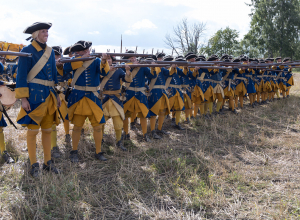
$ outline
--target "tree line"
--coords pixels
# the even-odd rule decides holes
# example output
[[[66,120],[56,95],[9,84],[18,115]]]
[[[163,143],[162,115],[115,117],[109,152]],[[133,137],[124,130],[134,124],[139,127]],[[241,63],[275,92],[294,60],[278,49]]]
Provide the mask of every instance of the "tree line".
[[[249,57],[262,58],[282,56],[280,57],[291,57],[293,60],[300,59],[300,43],[299,39],[300,25],[300,0],[251,0],[251,4],[247,4],[251,9],[251,14],[248,15],[251,17],[250,30],[240,41],[238,31],[229,27],[219,30],[208,39],[207,43],[202,43],[201,39],[205,36],[206,24],[202,22],[197,22],[193,24],[189,24],[188,20],[185,18],[173,28],[172,34],[167,34],[165,38],[165,42],[168,48],[172,49],[174,54],[184,54],[191,51],[197,54],[211,55],[214,54],[221,56],[225,54],[229,54],[234,56],[245,55]]]

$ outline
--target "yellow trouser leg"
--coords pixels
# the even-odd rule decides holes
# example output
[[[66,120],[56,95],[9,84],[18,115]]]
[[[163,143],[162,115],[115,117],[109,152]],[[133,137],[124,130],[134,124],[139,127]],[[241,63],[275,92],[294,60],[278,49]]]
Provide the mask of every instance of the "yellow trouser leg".
[[[210,114],[212,114],[213,110],[213,102],[210,102],[209,105],[208,104]]]
[[[192,117],[193,115],[193,109],[189,109],[189,117]]]
[[[271,96],[272,94],[271,93],[273,92],[269,92],[268,95],[268,99],[271,100]]]
[[[236,96],[235,99],[235,108],[239,107],[238,106],[238,96]]]
[[[58,146],[57,145],[57,134],[56,125],[54,124],[52,125],[51,140],[51,151],[53,148],[54,147]]]
[[[161,111],[159,112],[158,123],[158,130],[161,130],[162,128],[165,117],[165,111]]]
[[[131,115],[131,123],[133,123],[137,116],[137,113],[135,112],[134,111]]]
[[[244,97],[243,96],[239,96],[239,99],[241,108],[243,108],[243,99]]]
[[[204,103],[204,114],[207,114],[208,108],[209,107],[208,103]]]
[[[175,120],[177,126],[180,121],[180,115],[181,111],[176,111],[175,114]]]
[[[203,103],[202,102],[199,106],[201,115],[205,114],[205,104]]]
[[[286,96],[287,94],[288,96],[290,92],[290,88],[287,88]]]
[[[280,98],[280,95],[278,89],[276,92],[277,98]]]
[[[94,133],[93,131],[93,135],[95,142],[96,154],[100,153],[101,152],[102,136],[102,125],[98,125],[98,126],[93,127]]]
[[[129,129],[128,127],[129,119],[130,118],[126,117],[123,122],[123,126],[125,134],[128,134],[129,132],[128,128]]]
[[[6,149],[4,139],[3,127],[0,127],[0,153],[2,154]]]
[[[150,127],[151,131],[155,130],[156,120],[156,116],[151,116],[150,119]]]
[[[44,154],[44,162],[46,166],[47,164],[47,163],[50,159],[51,161],[51,134],[52,128],[48,128],[50,129],[41,129],[42,133],[42,142]]]
[[[190,118],[189,115],[190,112],[189,109],[185,109],[186,120],[188,120]]]
[[[72,135],[72,149],[74,150],[78,150],[78,145],[80,140],[81,132],[82,127],[78,127],[74,125]]]
[[[219,112],[220,108],[221,108],[222,102],[217,101],[219,102],[217,102],[216,112]]]
[[[66,136],[68,133],[69,135],[69,120],[64,119],[64,128]]]
[[[286,92],[284,91],[282,91],[282,94],[285,99],[286,96]]]
[[[147,118],[140,118],[141,125],[143,134],[144,136],[147,132]]]
[[[116,137],[117,143],[120,139],[121,141],[122,131],[123,125],[123,121],[121,117],[122,116],[113,116],[112,118],[115,131],[116,135]],[[102,133],[102,137],[103,137],[104,129],[103,128],[102,132],[100,133]],[[104,128],[104,125],[103,127]]]
[[[250,93],[249,96],[250,101],[250,105],[252,105],[254,101],[254,97],[252,93]]]
[[[35,130],[28,129],[27,132],[27,145],[29,157],[31,165],[37,162],[36,157],[36,135],[38,134],[39,130],[40,129],[33,129]]]
[[[257,92],[257,102],[260,103],[260,92]]]

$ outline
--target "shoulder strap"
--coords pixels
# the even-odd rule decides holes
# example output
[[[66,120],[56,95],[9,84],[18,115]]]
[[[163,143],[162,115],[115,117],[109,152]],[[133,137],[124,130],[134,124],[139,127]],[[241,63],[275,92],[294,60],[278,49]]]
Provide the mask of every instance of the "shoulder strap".
[[[116,70],[113,70],[109,72],[109,74],[102,79],[100,85],[100,91],[103,91],[103,89],[108,81],[112,76],[114,74]]]
[[[170,83],[172,79],[172,77],[168,77],[166,81],[165,88],[167,89],[170,85]]]
[[[132,80],[134,78],[140,69],[140,67],[136,68],[133,68],[135,69],[131,72]],[[125,82],[125,86],[128,88],[130,86],[130,82],[126,83]]]
[[[225,76],[223,77],[222,82],[224,82],[228,77],[231,72],[232,71],[228,72],[227,72]]]
[[[48,61],[51,55],[52,49],[51,47],[47,46],[45,51],[41,58],[39,60],[33,67],[30,71],[27,76],[27,82],[28,82],[32,81],[35,77],[43,68]]]
[[[85,70],[93,63],[94,59],[93,60],[85,61],[82,66],[83,67],[78,68],[76,71],[72,80],[71,87],[75,87],[74,86],[82,72]]]
[[[205,76],[205,72],[202,72],[202,73],[199,80],[202,81],[203,81],[203,80]]]
[[[152,91],[153,88],[157,80],[158,76],[157,77],[152,79],[150,84],[149,87],[149,92]]]

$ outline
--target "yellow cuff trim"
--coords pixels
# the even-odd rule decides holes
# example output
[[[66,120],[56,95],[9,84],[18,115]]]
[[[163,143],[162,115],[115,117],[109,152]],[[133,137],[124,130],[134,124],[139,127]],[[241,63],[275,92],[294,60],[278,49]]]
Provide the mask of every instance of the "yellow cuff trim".
[[[107,61],[103,64],[101,60],[100,69],[101,70],[104,68],[105,73],[107,74],[109,72],[110,68]]]
[[[61,69],[57,68],[58,73],[62,76],[63,76],[63,69]]]
[[[154,75],[155,75],[155,73],[153,72],[158,71],[155,69],[158,67],[154,68],[156,67],[151,67],[150,70],[151,74]],[[158,74],[160,73],[156,72],[156,74]],[[160,72],[160,71],[159,70],[159,72]]]
[[[176,70],[178,69],[170,67],[169,72],[170,77],[171,76],[178,71]]]
[[[83,61],[78,61],[76,62],[72,62],[71,65],[73,70],[75,70],[83,66]],[[82,57],[78,57],[76,58],[80,58]]]
[[[16,88],[15,91],[15,97],[18,99],[24,98],[28,98],[29,96],[29,88],[27,87],[23,87],[19,88]]]

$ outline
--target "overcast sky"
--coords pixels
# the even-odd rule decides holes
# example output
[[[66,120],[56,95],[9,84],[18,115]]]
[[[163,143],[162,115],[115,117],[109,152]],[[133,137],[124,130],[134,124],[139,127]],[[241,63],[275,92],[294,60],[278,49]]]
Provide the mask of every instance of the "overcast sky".
[[[23,33],[24,29],[33,23],[38,21],[51,22],[53,25],[49,32],[48,45],[53,46],[60,45],[64,48],[80,40],[92,41],[97,52],[104,52],[108,49],[120,51],[120,42],[121,34],[123,37],[123,53],[125,47],[131,49],[138,47],[138,52],[145,50],[151,53],[151,48],[160,49],[167,49],[164,40],[166,33],[172,33],[172,28],[185,17],[190,23],[199,22],[205,22],[207,30],[202,41],[207,42],[210,36],[214,34],[219,29],[228,27],[238,30],[241,38],[248,32],[250,23],[250,16],[251,8],[244,3],[251,3],[251,0],[151,0],[112,0],[108,1],[98,0],[53,0],[49,1],[39,0],[1,0],[0,27],[0,41],[28,44],[25,40],[29,35]]]

